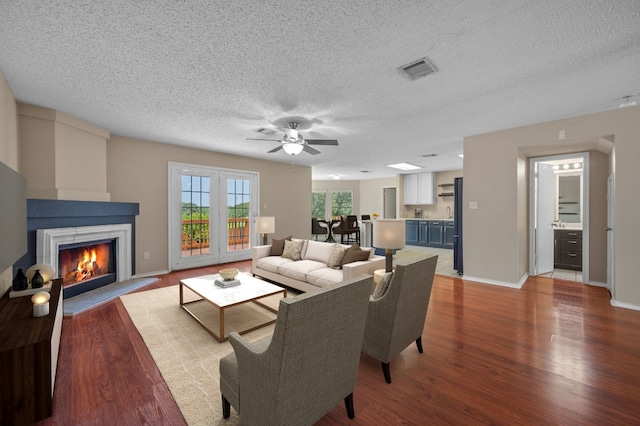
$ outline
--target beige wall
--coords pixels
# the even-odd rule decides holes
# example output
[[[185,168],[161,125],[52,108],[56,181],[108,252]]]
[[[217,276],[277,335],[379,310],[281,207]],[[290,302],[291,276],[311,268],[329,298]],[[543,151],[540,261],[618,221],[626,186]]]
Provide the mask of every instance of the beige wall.
[[[280,163],[218,153],[141,140],[112,136],[107,146],[107,164],[108,188],[113,201],[124,202],[136,202],[140,204],[140,213],[136,221],[136,274],[168,270],[168,162],[175,162],[219,167],[230,169],[260,172],[260,195],[261,215],[276,217],[276,233],[269,236],[278,238],[290,235],[308,239],[311,235],[309,219],[311,215],[311,168],[298,166],[293,169]],[[150,252],[149,259],[143,259],[143,252]]]
[[[436,204],[432,205],[404,205],[400,208],[402,213],[400,217],[414,217],[414,208],[422,209],[424,218],[439,219],[444,219],[453,217],[454,207],[454,196],[443,196],[436,195]],[[436,188],[436,194],[440,194],[444,192],[453,192],[453,186],[442,187],[439,185],[448,184],[453,184],[455,177],[463,177],[463,170],[454,170],[454,171],[435,172]],[[448,206],[450,211],[446,210]]]
[[[71,200],[110,201],[110,196],[107,191],[106,143],[109,138],[109,132],[96,126],[55,110],[31,105],[18,104],[18,116],[20,132],[21,169],[27,180],[27,193],[29,198]]]
[[[20,172],[19,165],[19,153],[18,134],[17,111],[17,106],[15,98],[2,72],[0,70],[0,161],[15,170]],[[12,267],[0,272],[0,295],[3,295],[12,286]]]
[[[612,290],[614,303],[640,307],[640,286],[634,266],[640,256],[640,230],[637,226],[637,212],[640,207],[640,193],[637,189],[640,173],[636,163],[640,155],[640,107],[632,107],[470,137],[464,139],[464,231],[465,275],[489,282],[494,281],[509,284],[519,283],[528,271],[528,213],[527,196],[528,192],[527,159],[533,147],[538,156],[590,150],[601,137],[615,140],[615,162],[611,159],[615,173],[614,229],[615,240],[614,245],[615,259],[614,266],[615,280]],[[595,178],[598,182],[590,182],[593,189],[603,184],[600,180],[604,174],[598,165]],[[590,229],[590,236],[597,239],[590,242],[590,248],[600,244],[598,234]],[[559,130],[564,130],[567,139],[559,141]],[[469,202],[478,202],[478,209],[469,209]],[[602,214],[601,210],[591,212],[596,218]],[[592,266],[597,267],[599,261]]]
[[[397,177],[391,177],[389,178],[384,178],[365,180],[360,181],[360,195],[358,215],[367,214],[371,215],[374,211],[383,216],[383,188],[394,187],[397,189]],[[396,213],[399,218],[399,212]]]

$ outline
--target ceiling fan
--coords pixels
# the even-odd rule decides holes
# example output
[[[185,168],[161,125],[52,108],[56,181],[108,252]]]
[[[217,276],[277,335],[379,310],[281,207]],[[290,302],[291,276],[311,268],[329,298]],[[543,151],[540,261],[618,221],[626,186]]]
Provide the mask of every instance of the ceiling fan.
[[[289,155],[295,155],[299,154],[303,151],[313,155],[321,154],[320,152],[309,145],[321,145],[338,146],[338,140],[316,139],[304,139],[299,133],[297,129],[299,124],[293,121],[288,123],[288,126],[285,130],[285,134],[281,140],[275,139],[247,138],[247,140],[260,140],[281,142],[281,145],[267,152],[270,153],[274,153],[282,149]]]

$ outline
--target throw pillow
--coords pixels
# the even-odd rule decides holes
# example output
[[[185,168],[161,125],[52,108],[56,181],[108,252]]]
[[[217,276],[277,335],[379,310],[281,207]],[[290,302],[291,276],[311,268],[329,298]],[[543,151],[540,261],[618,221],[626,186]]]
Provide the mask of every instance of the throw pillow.
[[[347,249],[340,266],[357,261],[363,261],[368,260],[370,254],[369,251],[365,251],[361,249],[358,243],[353,243],[353,245]]]
[[[373,294],[373,299],[378,299],[382,297],[387,291],[392,281],[393,277],[393,271],[389,272],[386,272],[382,277],[379,283],[377,284]]]
[[[345,248],[338,244],[336,244],[333,248],[331,253],[327,262],[327,266],[336,269],[340,268],[342,263],[343,258],[346,252]]]
[[[281,256],[283,253],[285,242],[287,240],[291,240],[292,236],[288,236],[283,239],[280,240],[276,239],[272,239],[272,243],[270,255],[273,256]]]
[[[284,249],[282,255],[283,258],[287,258],[292,260],[297,261],[301,259],[301,251],[304,241],[300,240],[296,241],[285,240]]]

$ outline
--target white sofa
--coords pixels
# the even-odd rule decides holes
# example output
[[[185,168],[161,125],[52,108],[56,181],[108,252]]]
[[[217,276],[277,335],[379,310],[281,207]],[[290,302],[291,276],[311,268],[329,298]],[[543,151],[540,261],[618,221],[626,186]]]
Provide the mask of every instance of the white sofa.
[[[301,260],[293,260],[279,256],[271,256],[271,245],[255,246],[252,250],[252,272],[254,276],[258,276],[304,292],[318,289],[336,283],[355,278],[364,274],[373,275],[374,271],[385,268],[385,257],[375,255],[373,248],[362,247],[362,249],[370,252],[368,260],[357,261],[343,265],[341,269],[328,267],[327,263],[336,243],[321,242],[310,240],[304,240],[301,252]]]

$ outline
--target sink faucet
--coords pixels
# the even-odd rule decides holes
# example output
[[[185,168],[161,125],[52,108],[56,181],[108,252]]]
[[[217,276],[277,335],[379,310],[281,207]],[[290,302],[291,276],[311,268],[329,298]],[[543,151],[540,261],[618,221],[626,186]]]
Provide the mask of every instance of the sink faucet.
[[[447,207],[448,218],[451,218],[452,217],[451,212],[451,208],[452,207],[448,206]]]

